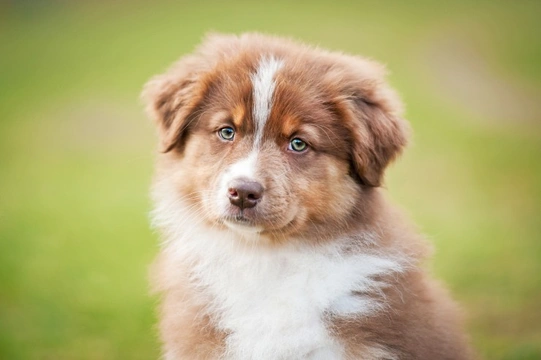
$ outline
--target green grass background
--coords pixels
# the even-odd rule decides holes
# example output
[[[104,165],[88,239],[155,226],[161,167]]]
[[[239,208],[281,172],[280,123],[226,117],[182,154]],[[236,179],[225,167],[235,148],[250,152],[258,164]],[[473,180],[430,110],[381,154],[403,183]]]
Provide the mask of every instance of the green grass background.
[[[390,194],[435,244],[436,252],[430,267],[447,283],[468,314],[468,328],[477,351],[486,359],[541,359],[541,71],[541,1],[420,2],[416,1],[257,2],[241,1],[146,1],[51,2],[27,1],[0,2],[0,359],[157,359],[160,350],[155,331],[154,299],[147,294],[147,267],[157,250],[157,237],[148,229],[149,202],[147,196],[154,154],[155,136],[153,126],[144,116],[138,96],[144,81],[193,48],[207,31],[238,32],[253,30],[290,36],[329,48],[369,56],[387,64],[391,71],[390,80],[404,98],[414,133],[412,145],[388,174],[387,188]]]

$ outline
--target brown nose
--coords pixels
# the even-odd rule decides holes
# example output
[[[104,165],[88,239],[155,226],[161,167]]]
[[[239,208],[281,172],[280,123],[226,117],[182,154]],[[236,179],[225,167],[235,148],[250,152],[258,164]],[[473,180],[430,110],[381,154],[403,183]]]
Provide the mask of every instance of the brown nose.
[[[232,204],[242,209],[250,208],[255,207],[258,202],[262,198],[264,190],[262,185],[256,181],[252,181],[244,179],[239,179],[233,181],[228,189],[228,196],[231,203]]]

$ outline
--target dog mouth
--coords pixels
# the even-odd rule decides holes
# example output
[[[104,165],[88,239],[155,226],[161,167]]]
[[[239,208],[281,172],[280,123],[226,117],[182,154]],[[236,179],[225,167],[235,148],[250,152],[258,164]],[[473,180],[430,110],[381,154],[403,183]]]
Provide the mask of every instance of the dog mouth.
[[[280,216],[276,216],[276,214],[267,214],[252,208],[244,209],[240,209],[237,207],[230,207],[220,216],[218,222],[220,223],[229,229],[245,235],[253,234],[266,235],[270,235],[276,233],[282,234],[286,231],[295,228],[295,217],[284,219]]]
[[[246,217],[242,214],[233,216],[229,216],[223,219],[223,223],[229,228],[235,231],[242,233],[260,233],[264,230],[262,226],[260,226],[252,220]]]
[[[229,211],[227,213],[222,215],[222,221],[225,223],[232,223],[243,226],[250,227],[257,226],[259,221],[256,221],[256,215],[253,209],[234,209]]]
[[[234,215],[236,216],[231,216],[225,219],[226,221],[233,222],[240,225],[247,226],[255,226],[255,222],[252,220],[248,218],[241,213],[242,214]]]
[[[229,216],[222,219],[222,224],[228,228],[246,236],[256,235],[269,235],[277,233],[282,234],[295,229],[296,224],[294,220],[289,221],[289,222],[282,226],[277,227],[269,226],[269,224],[264,225],[246,217],[246,216],[240,214],[235,216]]]
[[[222,220],[227,223],[231,223],[244,226],[257,226],[256,222],[252,219],[245,215],[243,211],[241,211],[241,212],[235,215],[231,215],[227,216]]]

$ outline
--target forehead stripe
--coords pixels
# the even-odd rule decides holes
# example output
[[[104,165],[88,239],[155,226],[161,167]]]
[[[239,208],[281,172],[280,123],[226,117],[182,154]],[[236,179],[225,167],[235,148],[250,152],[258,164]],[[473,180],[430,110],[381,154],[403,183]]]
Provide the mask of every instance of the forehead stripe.
[[[253,114],[255,126],[255,135],[254,146],[258,147],[262,137],[263,129],[271,111],[272,105],[272,99],[275,87],[274,75],[282,66],[284,61],[271,57],[261,59],[255,74],[252,74],[251,79],[253,87]]]

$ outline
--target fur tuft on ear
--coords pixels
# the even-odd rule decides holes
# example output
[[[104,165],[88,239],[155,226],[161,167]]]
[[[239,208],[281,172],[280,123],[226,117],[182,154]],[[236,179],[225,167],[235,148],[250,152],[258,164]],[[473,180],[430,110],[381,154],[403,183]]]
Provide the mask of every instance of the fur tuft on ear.
[[[167,152],[175,148],[182,149],[189,134],[189,129],[193,122],[197,120],[198,109],[210,85],[207,75],[212,72],[216,65],[226,59],[231,59],[237,55],[239,43],[237,36],[216,34],[209,33],[205,38],[202,44],[197,47],[193,54],[183,57],[170,67],[164,74],[153,77],[144,87],[141,96],[146,105],[146,113],[156,122],[160,139],[162,151]]]
[[[357,122],[362,121],[362,126],[357,125],[353,130],[353,139],[354,143],[352,161],[353,159],[354,168],[361,180],[365,185],[375,187],[380,186],[383,180],[384,172],[388,164],[398,156],[407,143],[409,128],[408,124],[398,116],[392,113],[387,112],[377,104],[366,101],[361,98],[356,98],[352,100],[353,108],[352,112],[356,118]]]
[[[384,82],[385,70],[383,66],[375,62],[358,57],[342,55],[334,60],[342,64],[339,70],[330,75],[335,83],[338,78],[341,85],[339,92],[341,97],[335,99],[349,129],[352,136],[352,151],[351,155],[352,169],[364,185],[375,187],[382,185],[384,172],[387,165],[399,155],[407,143],[410,131],[408,123],[401,118],[402,106],[399,96]]]
[[[141,96],[146,105],[146,112],[157,124],[162,151],[167,152],[178,146],[182,148],[195,112],[205,93],[204,85],[200,78],[205,70],[199,58],[195,56],[186,56],[173,65],[165,74],[156,76],[146,83]]]

